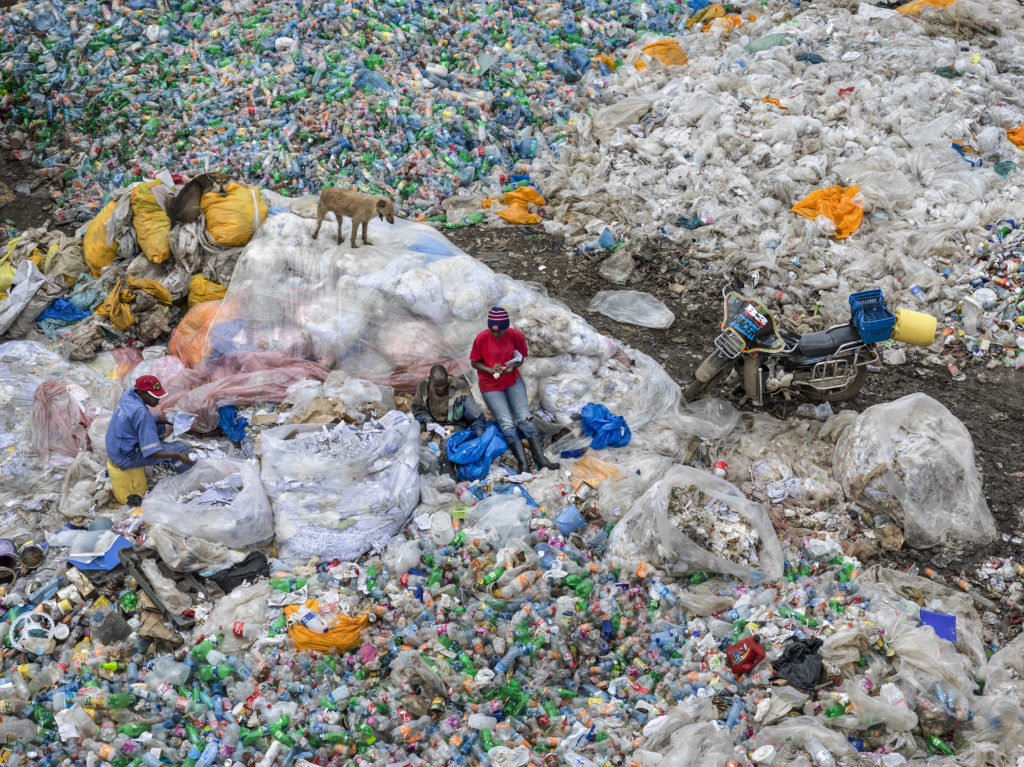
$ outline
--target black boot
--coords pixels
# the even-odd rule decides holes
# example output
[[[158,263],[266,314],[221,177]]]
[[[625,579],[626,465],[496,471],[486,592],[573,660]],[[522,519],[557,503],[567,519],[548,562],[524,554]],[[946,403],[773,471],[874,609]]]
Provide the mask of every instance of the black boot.
[[[539,437],[535,436],[528,440],[535,461],[540,468],[551,469],[556,469],[560,468],[560,463],[548,461],[544,454]]]
[[[518,473],[525,473],[531,470],[528,463],[522,441],[517,439],[513,441],[509,444],[509,448],[518,465]]]

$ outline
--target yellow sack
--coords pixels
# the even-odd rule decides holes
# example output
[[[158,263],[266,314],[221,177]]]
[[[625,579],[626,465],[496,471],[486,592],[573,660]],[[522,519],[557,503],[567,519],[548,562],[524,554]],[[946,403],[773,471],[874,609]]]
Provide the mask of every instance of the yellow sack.
[[[325,622],[330,623],[330,629],[325,633],[315,632],[298,623],[289,623],[288,632],[299,650],[315,650],[326,652],[335,649],[339,652],[349,652],[359,647],[362,643],[361,632],[369,626],[369,616],[363,615],[353,618],[338,614],[331,621],[331,616],[324,616]],[[289,617],[300,608],[293,604],[283,607],[284,614]],[[319,604],[317,600],[311,599],[305,602],[306,607],[319,611]]]
[[[539,224],[542,220],[540,214],[529,212],[529,203],[538,206],[544,206],[546,202],[536,189],[528,186],[522,186],[504,195],[504,202],[508,207],[498,212],[497,215],[510,223],[519,224]]]
[[[10,264],[10,258],[14,248],[21,237],[20,236],[8,242],[7,252],[0,260],[0,300],[5,299],[8,294],[16,272],[16,267]]]
[[[202,196],[200,205],[205,217],[207,229],[212,239],[222,246],[237,247],[246,245],[267,216],[268,208],[259,189],[230,182],[227,186],[227,197],[221,197],[217,192],[210,192]]]
[[[723,6],[719,4],[713,4],[701,9],[689,17],[685,22],[685,28],[689,29],[696,24],[725,16],[725,10]]]
[[[126,504],[129,496],[135,494],[143,497],[148,490],[148,483],[144,468],[138,468],[122,470],[116,466],[108,459],[107,468],[111,482],[112,490],[116,500],[122,505]]]
[[[812,220],[820,216],[824,216],[832,220],[836,228],[835,239],[844,239],[858,229],[863,217],[863,203],[859,198],[859,185],[846,188],[837,185],[829,188],[813,191],[792,207],[791,211]]]
[[[1022,150],[1024,150],[1024,123],[1022,125],[1014,129],[1008,130],[1007,134],[1009,141]]]
[[[168,290],[161,284],[153,280],[130,276],[127,279],[127,288],[140,290],[149,294],[156,298],[162,305],[169,306],[172,302],[172,297]]]
[[[655,58],[659,59],[664,66],[679,66],[688,64],[688,58],[677,41],[670,39],[666,39],[647,44],[641,50],[648,60]],[[649,67],[643,55],[634,64],[635,68],[640,71],[644,70]]]
[[[119,277],[115,286],[100,305],[95,310],[95,314],[109,317],[111,324],[115,329],[126,332],[135,320],[130,309],[130,304],[135,295],[128,290],[122,290],[122,278]]]
[[[139,246],[150,261],[158,264],[167,261],[171,256],[169,236],[171,225],[169,216],[157,201],[151,189],[153,185],[160,185],[160,181],[147,181],[139,184],[130,191],[134,225]]]
[[[956,0],[913,0],[913,1],[900,6],[896,8],[898,12],[911,15],[919,15],[924,8],[929,6],[937,8],[945,8],[952,4]]]
[[[102,269],[112,263],[117,255],[118,245],[116,241],[109,247],[106,242],[106,225],[116,206],[116,201],[109,201],[90,222],[83,237],[83,246],[85,260],[93,277],[98,277]]]
[[[226,294],[226,287],[217,283],[211,281],[200,275],[195,275],[191,279],[187,305],[190,310],[196,304],[214,300],[222,299]]]

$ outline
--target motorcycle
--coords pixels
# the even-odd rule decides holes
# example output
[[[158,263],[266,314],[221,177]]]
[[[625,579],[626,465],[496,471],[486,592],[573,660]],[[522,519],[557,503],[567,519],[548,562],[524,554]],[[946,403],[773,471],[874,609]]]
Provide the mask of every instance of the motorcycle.
[[[869,367],[881,363],[876,344],[892,338],[924,346],[931,345],[937,321],[929,315],[904,309],[897,310],[898,318],[887,307],[881,290],[864,291],[850,295],[851,317],[848,323],[832,326],[826,330],[802,335],[779,329],[775,317],[762,302],[740,294],[741,286],[731,284],[723,288],[724,306],[721,334],[714,340],[713,349],[696,370],[693,380],[684,392],[687,402],[697,399],[709,392],[735,370],[739,373],[745,395],[744,399],[760,407],[766,395],[781,395],[788,401],[795,391],[814,401],[839,402],[853,398],[864,385]]]

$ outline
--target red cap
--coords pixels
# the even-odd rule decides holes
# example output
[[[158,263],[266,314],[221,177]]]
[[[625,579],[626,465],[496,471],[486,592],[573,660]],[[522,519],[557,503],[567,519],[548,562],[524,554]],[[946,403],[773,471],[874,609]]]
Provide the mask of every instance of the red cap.
[[[151,375],[144,375],[135,380],[135,389],[143,392],[147,392],[158,399],[162,398],[168,394],[162,386],[158,378]]]

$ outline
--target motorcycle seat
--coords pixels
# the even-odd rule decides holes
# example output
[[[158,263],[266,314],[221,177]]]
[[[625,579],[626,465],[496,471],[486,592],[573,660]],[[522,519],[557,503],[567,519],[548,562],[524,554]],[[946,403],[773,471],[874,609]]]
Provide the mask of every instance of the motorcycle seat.
[[[861,342],[858,330],[852,323],[822,331],[802,335],[794,352],[796,356],[808,358],[828,356],[844,345],[854,342]]]

